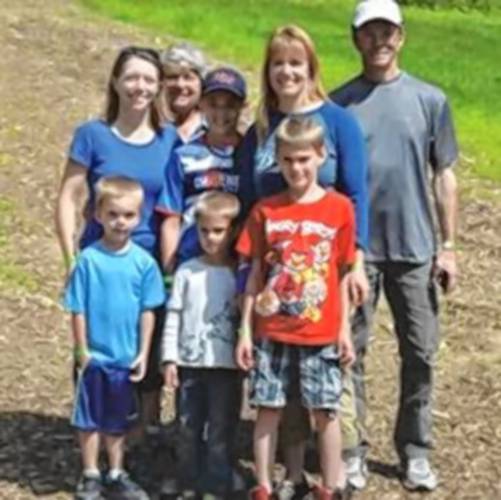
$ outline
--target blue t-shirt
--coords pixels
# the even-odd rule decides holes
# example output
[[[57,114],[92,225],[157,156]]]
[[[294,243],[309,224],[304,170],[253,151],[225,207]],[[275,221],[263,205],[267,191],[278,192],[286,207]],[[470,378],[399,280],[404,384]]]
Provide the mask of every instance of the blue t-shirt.
[[[234,146],[217,147],[209,146],[203,136],[176,149],[167,168],[165,185],[157,210],[167,214],[182,214],[181,236],[176,255],[178,264],[201,254],[194,215],[195,203],[205,191],[216,190],[237,194],[239,187],[239,176],[234,163]]]
[[[311,116],[324,127],[327,158],[318,175],[319,183],[325,187],[333,187],[350,198],[354,205],[356,218],[357,246],[366,249],[368,237],[368,214],[367,169],[364,138],[356,120],[350,113],[334,103],[327,101],[306,111],[292,115]],[[235,162],[239,168],[240,178],[239,196],[246,215],[254,203],[264,197],[273,195],[288,188],[276,162],[275,137],[276,128],[286,115],[280,112],[274,112],[269,115],[270,133],[259,146],[255,125],[250,128],[236,152]]]
[[[179,142],[176,130],[173,126],[167,125],[147,144],[132,144],[115,135],[109,125],[101,120],[91,120],[77,128],[69,152],[69,159],[88,169],[87,180],[89,191],[89,200],[87,210],[89,217],[85,225],[80,241],[80,248],[84,248],[102,236],[102,227],[94,218],[95,183],[103,176],[122,175],[137,181],[143,186],[145,196],[140,223],[131,234],[132,240],[154,255],[158,253],[158,235],[161,216],[154,210],[162,189],[166,167],[173,149]]]
[[[164,287],[159,267],[153,258],[142,248],[132,242],[124,251],[113,252],[105,248],[100,241],[93,243],[81,252],[66,289],[64,299],[64,307],[73,313],[83,314],[86,321],[88,346],[92,358],[101,363],[128,368],[139,352],[140,344],[140,316],[143,311],[152,309],[164,303],[165,299]]]

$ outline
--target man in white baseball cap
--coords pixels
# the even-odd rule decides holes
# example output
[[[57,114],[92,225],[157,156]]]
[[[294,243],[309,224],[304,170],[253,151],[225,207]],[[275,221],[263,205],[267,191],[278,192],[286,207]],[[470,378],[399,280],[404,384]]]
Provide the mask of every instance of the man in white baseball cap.
[[[357,5],[354,15],[352,24],[353,28],[357,29],[368,22],[376,20],[383,20],[391,23],[397,26],[402,26],[403,22],[402,14],[398,5],[394,0],[364,0]]]
[[[366,404],[364,384],[364,357],[368,348],[372,319],[380,292],[384,292],[393,316],[401,361],[400,380],[400,396],[394,439],[395,446],[401,462],[403,483],[408,489],[434,490],[439,482],[430,465],[429,454],[432,444],[432,420],[431,403],[435,356],[438,345],[437,283],[446,294],[454,288],[457,276],[455,247],[457,194],[455,173],[452,168],[458,157],[458,149],[448,102],[443,91],[402,71],[399,65],[399,54],[404,42],[403,18],[398,4],[391,0],[364,0],[357,5],[352,23],[353,40],[362,62],[362,73],[331,93],[330,97],[335,102],[350,109],[358,119],[366,138],[368,157],[370,208],[370,240],[365,260],[367,274],[371,287],[371,296],[368,302],[357,309],[352,323],[353,335],[357,358],[352,370],[355,422],[343,417],[346,429],[357,429],[354,439],[345,439],[345,459],[349,485],[357,489],[365,488],[367,476],[365,461],[368,445],[365,423]],[[434,208],[427,195],[431,176],[440,236],[436,236],[432,216]]]

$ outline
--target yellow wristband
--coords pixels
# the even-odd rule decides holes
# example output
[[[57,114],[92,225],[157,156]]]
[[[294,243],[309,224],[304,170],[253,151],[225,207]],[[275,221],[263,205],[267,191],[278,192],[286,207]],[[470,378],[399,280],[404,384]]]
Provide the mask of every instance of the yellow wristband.
[[[363,269],[363,264],[361,260],[359,259],[357,259],[351,266],[350,270],[353,271],[359,271]]]
[[[238,331],[238,338],[241,339],[243,338],[250,339],[252,338],[252,333],[250,328],[246,326],[241,326]]]

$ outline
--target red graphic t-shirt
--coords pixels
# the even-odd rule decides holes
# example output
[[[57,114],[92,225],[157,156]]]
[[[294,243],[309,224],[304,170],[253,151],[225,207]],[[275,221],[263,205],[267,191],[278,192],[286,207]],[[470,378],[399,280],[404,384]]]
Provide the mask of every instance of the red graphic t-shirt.
[[[302,345],[324,345],[334,342],[338,339],[340,324],[340,300],[338,267],[353,263],[355,256],[355,231],[354,212],[350,200],[339,193],[328,192],[320,199],[311,203],[298,203],[292,201],[286,192],[265,199],[255,205],[238,240],[237,251],[247,258],[262,258],[266,278],[264,288],[256,298],[254,324],[254,331],[257,336],[267,337],[279,342]]]

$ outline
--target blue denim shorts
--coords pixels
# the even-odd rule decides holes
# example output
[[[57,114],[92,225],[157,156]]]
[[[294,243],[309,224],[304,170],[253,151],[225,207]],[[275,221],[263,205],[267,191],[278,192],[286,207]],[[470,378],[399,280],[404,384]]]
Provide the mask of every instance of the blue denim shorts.
[[[138,404],[135,385],[130,381],[130,369],[112,366],[104,365],[92,359],[78,375],[76,386],[75,401],[71,424],[81,431],[95,431],[107,434],[122,434],[126,432],[136,423],[138,416]]]
[[[342,390],[342,375],[337,347],[332,344],[324,346],[300,346],[281,343],[266,339],[259,339],[254,346],[254,356],[255,364],[250,376],[250,405],[261,407],[281,408],[286,406],[287,401],[293,397],[294,388],[299,387],[301,403],[307,409],[324,409],[330,411],[335,411],[339,409]]]

